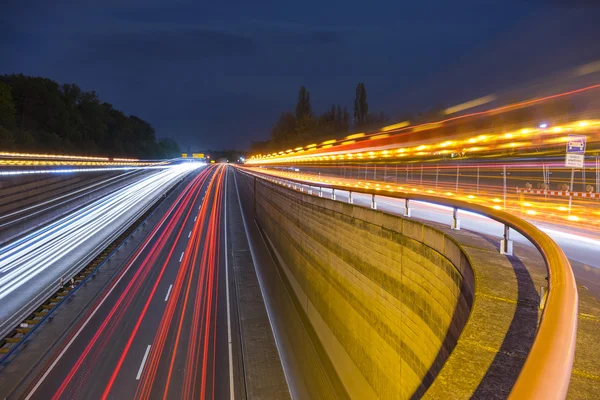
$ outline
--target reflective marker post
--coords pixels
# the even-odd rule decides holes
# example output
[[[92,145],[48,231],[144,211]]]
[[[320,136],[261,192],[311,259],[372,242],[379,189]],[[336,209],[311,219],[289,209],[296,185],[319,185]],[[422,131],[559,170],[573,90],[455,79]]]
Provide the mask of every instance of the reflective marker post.
[[[460,221],[458,218],[458,208],[454,207],[453,210],[453,218],[451,228],[453,230],[460,230]]]
[[[513,255],[513,241],[510,240],[510,228],[508,225],[504,225],[504,233],[503,237],[504,237],[501,241],[500,249],[500,253],[504,255]]]
[[[409,217],[411,216],[411,212],[409,206],[409,199],[405,199],[404,210],[404,217]]]

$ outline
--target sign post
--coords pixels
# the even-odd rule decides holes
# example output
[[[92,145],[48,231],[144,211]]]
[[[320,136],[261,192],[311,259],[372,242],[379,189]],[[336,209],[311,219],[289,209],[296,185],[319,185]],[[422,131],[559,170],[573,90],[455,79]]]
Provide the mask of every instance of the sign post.
[[[565,166],[572,168],[584,168],[584,157],[586,146],[586,136],[582,135],[568,135],[566,150]],[[571,192],[573,189],[571,187]]]
[[[569,190],[570,192],[574,192],[574,176],[575,168],[584,168],[584,157],[586,146],[586,135],[568,135],[568,138],[566,148],[566,153],[565,166],[572,168],[571,178],[571,182]]]

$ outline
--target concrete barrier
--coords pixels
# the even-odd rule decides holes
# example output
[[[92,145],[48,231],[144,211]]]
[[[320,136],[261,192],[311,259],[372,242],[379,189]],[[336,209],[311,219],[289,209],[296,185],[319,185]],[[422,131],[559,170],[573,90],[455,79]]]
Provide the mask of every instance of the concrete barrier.
[[[129,184],[144,175],[152,173],[152,170],[141,170],[112,176],[99,176],[89,180],[85,180],[86,186],[79,185],[71,191],[58,196],[49,196],[45,201],[37,202],[30,206],[13,212],[13,217],[5,215],[0,218],[0,246],[31,231],[72,212],[79,208]]]
[[[281,269],[301,307],[328,359],[323,364],[332,366],[330,373],[340,380],[350,398],[406,398],[423,395],[431,384],[455,345],[468,318],[473,300],[474,278],[469,262],[458,244],[449,236],[420,222],[405,219],[373,210],[289,190],[260,179],[255,187],[256,219],[263,230]]]
[[[116,175],[113,171],[109,171],[105,173],[80,174],[66,178],[57,177],[52,179],[42,179],[39,181],[17,186],[6,189],[6,193],[0,193],[0,213],[4,214],[43,202],[53,197],[61,195],[93,183]]]

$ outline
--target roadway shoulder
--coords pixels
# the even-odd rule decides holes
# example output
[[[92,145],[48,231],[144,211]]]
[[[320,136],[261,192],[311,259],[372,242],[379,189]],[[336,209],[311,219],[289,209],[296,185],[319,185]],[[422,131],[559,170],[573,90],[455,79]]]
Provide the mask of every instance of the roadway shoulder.
[[[237,344],[236,371],[239,378],[238,385],[242,391],[242,396],[235,398],[262,399],[282,399],[291,398],[264,301],[245,229],[237,194],[233,173],[228,171],[226,208],[227,216],[227,223],[226,232],[230,244],[227,255],[230,261],[231,272],[229,285],[232,289],[233,299],[232,328],[239,333],[232,336],[235,345]]]

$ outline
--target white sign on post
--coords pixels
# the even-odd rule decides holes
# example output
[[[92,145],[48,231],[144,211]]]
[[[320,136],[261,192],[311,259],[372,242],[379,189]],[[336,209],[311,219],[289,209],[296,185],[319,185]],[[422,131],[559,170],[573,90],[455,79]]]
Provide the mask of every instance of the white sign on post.
[[[568,135],[568,139],[566,148],[566,152],[565,167],[574,168],[584,168],[584,157],[586,145],[586,136],[582,135]]]

